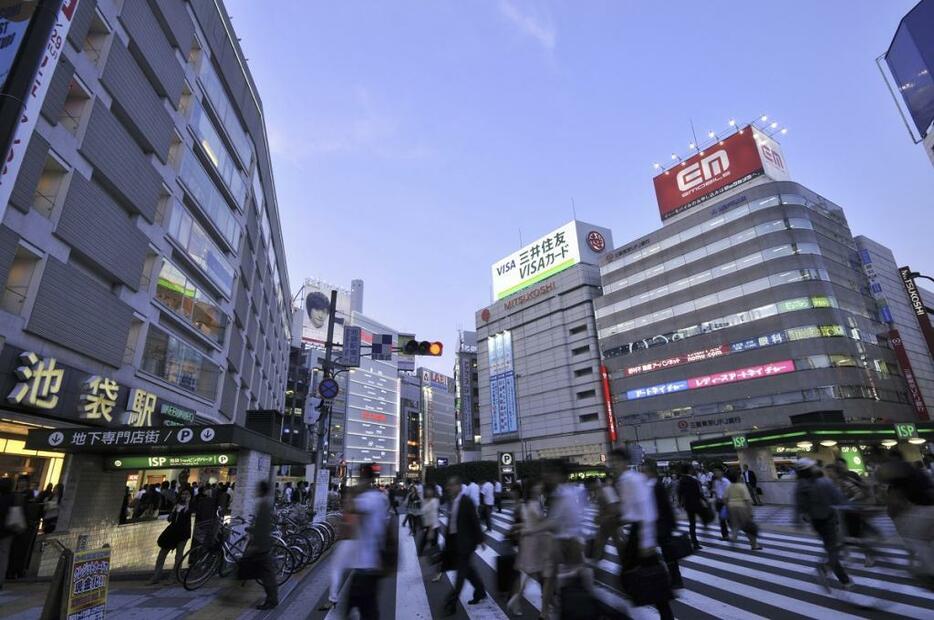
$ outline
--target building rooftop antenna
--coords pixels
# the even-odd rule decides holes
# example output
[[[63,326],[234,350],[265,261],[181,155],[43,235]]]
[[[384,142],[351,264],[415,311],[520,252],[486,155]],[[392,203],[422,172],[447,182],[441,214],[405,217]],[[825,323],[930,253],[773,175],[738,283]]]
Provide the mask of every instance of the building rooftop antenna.
[[[571,203],[573,219],[576,221],[577,219],[575,202],[573,197],[571,197]]]

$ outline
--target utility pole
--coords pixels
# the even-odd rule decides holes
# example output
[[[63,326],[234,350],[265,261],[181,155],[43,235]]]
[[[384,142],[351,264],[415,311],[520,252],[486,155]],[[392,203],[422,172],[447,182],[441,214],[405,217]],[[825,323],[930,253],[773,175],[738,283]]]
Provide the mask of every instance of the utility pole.
[[[318,438],[316,442],[315,475],[321,470],[324,460],[324,451],[323,447],[326,439],[329,446],[331,403],[322,399],[321,408],[321,414],[318,421],[319,426],[324,425],[323,429],[318,432]],[[337,291],[332,289],[330,299],[327,334],[325,346],[325,357],[323,361],[323,372],[324,378],[332,378],[331,357],[332,359],[334,329],[336,317]]]

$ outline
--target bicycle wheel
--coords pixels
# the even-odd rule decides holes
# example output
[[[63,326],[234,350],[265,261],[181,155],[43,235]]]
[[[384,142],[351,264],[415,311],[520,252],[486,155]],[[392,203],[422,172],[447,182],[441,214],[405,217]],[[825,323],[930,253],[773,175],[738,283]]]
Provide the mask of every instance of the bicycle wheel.
[[[299,569],[311,564],[314,558],[313,549],[310,541],[305,537],[296,532],[290,536],[289,544],[298,548],[301,553],[301,560],[299,564]]]
[[[328,538],[328,546],[331,546],[335,541],[337,532],[334,526],[325,521],[318,524],[327,532]]]
[[[277,585],[282,586],[291,576],[295,567],[295,559],[291,551],[285,546],[278,542],[275,542],[270,552],[274,572]]]
[[[316,523],[313,527],[318,531],[322,538],[325,550],[333,544],[334,540],[331,530],[330,530],[321,523]]]
[[[238,563],[242,559],[246,543],[245,537],[241,537],[233,542],[228,544],[222,553],[222,559],[219,564],[218,569],[218,574],[222,577],[226,577],[232,573]]]
[[[217,572],[218,566],[219,555],[213,552],[201,550],[200,556],[186,568],[182,570],[181,578],[180,580],[186,590],[192,591],[201,587]],[[191,549],[182,560],[190,559]]]
[[[323,539],[319,532],[313,528],[305,528],[299,532],[299,535],[307,541],[311,552],[311,558],[309,563],[315,562],[319,559],[325,548]]]

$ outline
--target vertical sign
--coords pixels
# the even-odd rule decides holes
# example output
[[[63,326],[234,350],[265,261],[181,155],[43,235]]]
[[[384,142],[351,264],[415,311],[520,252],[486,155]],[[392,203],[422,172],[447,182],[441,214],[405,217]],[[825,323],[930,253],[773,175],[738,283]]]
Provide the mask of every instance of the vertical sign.
[[[889,339],[892,344],[893,348],[909,389],[909,394],[919,420],[929,420],[929,415],[920,387],[917,383],[910,360],[898,330],[891,330],[889,333]]]
[[[356,368],[360,366],[361,348],[361,328],[357,326],[346,326],[343,331],[343,347],[340,361],[343,366]]]
[[[609,381],[609,374],[605,365],[601,364],[600,369],[601,380],[607,418],[608,432],[611,445],[617,441],[618,434],[617,427],[612,404],[612,399]]]
[[[489,358],[492,424],[492,434],[499,434],[518,432],[518,420],[516,404],[516,392],[512,349],[511,332],[507,330],[488,338],[488,354]]]
[[[111,554],[110,547],[96,550],[79,551],[75,553],[68,583],[68,591],[67,610],[65,616],[66,620],[80,620],[98,618],[104,618],[109,583]]]
[[[317,473],[315,483],[315,489],[313,502],[314,516],[313,518],[315,522],[320,522],[325,520],[327,513],[327,506],[330,478],[330,471],[322,467]]]
[[[471,372],[471,358],[466,355],[460,355],[460,379],[457,386],[460,390],[460,416],[462,437],[472,445],[474,440],[474,433],[472,416],[473,410]]]
[[[31,85],[26,95],[25,102],[19,122],[16,126],[8,151],[4,155],[2,171],[0,169],[0,220],[4,216],[6,208],[29,142],[36,125],[38,117],[50,85],[52,76],[57,66],[79,0],[63,0],[60,4],[56,18]]]
[[[928,347],[928,351],[930,355],[934,355],[934,327],[932,327],[926,308],[915,283],[910,267],[899,267],[899,272],[906,290],[907,295],[912,309],[915,314]]]

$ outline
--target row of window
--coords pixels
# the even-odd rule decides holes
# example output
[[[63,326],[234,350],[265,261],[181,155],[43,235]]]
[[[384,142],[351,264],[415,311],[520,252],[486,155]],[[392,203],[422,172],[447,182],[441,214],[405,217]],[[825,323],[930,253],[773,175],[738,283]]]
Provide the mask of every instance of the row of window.
[[[653,279],[668,271],[687,265],[718,253],[731,247],[735,247],[757,237],[761,237],[777,231],[797,229],[805,229],[814,230],[811,222],[805,218],[785,218],[751,227],[692,251],[679,255],[646,270],[640,271],[620,280],[604,285],[603,289],[604,295],[626,288],[648,279]]]
[[[863,385],[831,385],[746,398],[695,405],[691,405],[621,416],[617,419],[620,425],[634,425],[676,418],[742,411],[799,403],[827,400],[864,399],[904,404],[908,404],[908,397],[904,392],[892,390],[873,388]]]
[[[647,258],[662,250],[676,246],[689,240],[744,217],[754,212],[782,204],[803,206],[819,212],[841,224],[845,225],[842,215],[838,214],[834,209],[815,203],[800,195],[794,194],[781,194],[760,199],[745,203],[729,210],[709,220],[686,229],[659,242],[636,251],[630,252],[608,263],[601,268],[601,275],[603,276]]]
[[[142,370],[172,384],[211,400],[215,399],[217,386],[222,370],[202,353],[177,337],[150,323],[142,361]]]
[[[268,263],[272,273],[274,293],[279,307],[282,311],[283,321],[286,326],[287,334],[291,321],[282,294],[281,280],[273,242],[270,221],[258,170],[254,170],[252,183],[254,196],[254,202],[257,212],[257,219],[259,223],[260,233],[266,248]]]
[[[764,291],[781,285],[805,281],[830,281],[829,275],[822,269],[799,269],[763,277],[717,292],[666,308],[599,330],[599,337],[603,338],[645,327],[669,319],[732,300]]]
[[[242,210],[245,204],[247,190],[247,186],[237,165],[204,109],[199,105],[195,105],[191,122],[200,144],[233,197],[238,207]]]
[[[156,299],[178,316],[184,319],[201,333],[217,343],[223,345],[229,319],[217,304],[194,284],[182,271],[169,261],[164,259],[157,281]]]
[[[220,249],[210,238],[199,223],[195,221],[185,207],[181,203],[176,202],[172,211],[167,232],[186,252],[189,257],[204,270],[214,283],[229,297],[232,293],[234,278],[234,270],[228,262],[224,254]]]
[[[191,150],[185,152],[180,166],[179,177],[189,192],[219,230],[226,241],[234,248],[238,248],[241,235],[241,227],[227,201],[214,183],[198,158]]]
[[[201,63],[199,70],[199,81],[217,116],[220,120],[243,165],[244,171],[249,171],[253,158],[253,145],[241,124],[234,108],[229,99],[218,75],[209,59],[204,59]]]
[[[604,351],[604,358],[611,358],[629,354],[639,351],[662,346],[688,338],[720,330],[784,313],[815,308],[839,308],[836,298],[825,296],[813,296],[788,299],[706,321],[698,324],[624,344]]]
[[[820,255],[820,250],[816,243],[794,243],[784,244],[754,252],[746,256],[713,267],[709,269],[669,283],[635,296],[625,298],[615,303],[595,310],[598,319],[651,301],[725,276],[773,260],[789,256],[809,254]],[[754,293],[761,289],[754,289],[754,283],[765,280],[765,277],[747,284],[706,296],[720,298],[733,299],[732,291],[748,286]],[[627,323],[621,323],[614,332],[611,327],[607,333],[618,333],[634,327],[626,328]],[[639,319],[631,321],[635,326],[645,325],[649,323],[638,323]]]

